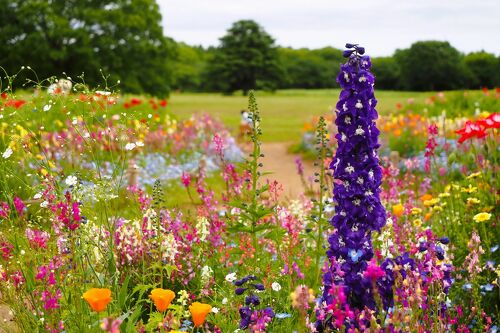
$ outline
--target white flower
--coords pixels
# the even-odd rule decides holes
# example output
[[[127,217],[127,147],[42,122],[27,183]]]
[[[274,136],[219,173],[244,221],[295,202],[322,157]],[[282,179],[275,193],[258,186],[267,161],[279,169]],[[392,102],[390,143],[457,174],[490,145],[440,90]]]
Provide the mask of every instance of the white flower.
[[[40,203],[40,207],[44,208],[48,206],[48,201],[42,201],[44,202]]]
[[[216,307],[213,307],[211,311],[212,313],[217,314],[219,311],[220,310]]]
[[[144,143],[140,141],[138,141],[134,144],[138,147],[143,147],[144,145]]]
[[[359,126],[358,127],[355,132],[356,135],[362,135],[366,132],[361,128],[363,127]]]
[[[231,283],[232,282],[236,280],[237,279],[236,274],[237,273],[229,273],[231,274],[227,274],[225,278],[226,281]]]
[[[13,153],[13,151],[9,146],[2,155],[2,156],[4,159],[8,159]]]
[[[107,91],[96,91],[95,93],[98,95],[107,96],[111,95],[111,92]]]
[[[134,149],[136,146],[136,144],[134,143],[128,143],[125,145],[125,149],[129,151]]]
[[[77,177],[72,175],[73,176],[68,176],[65,181],[66,185],[71,186],[75,186],[77,183]]]
[[[222,304],[224,305],[227,304],[228,300],[229,299],[225,298],[222,300]]]
[[[36,193],[33,198],[34,199],[36,200],[41,198],[42,196],[42,194],[40,193]]]
[[[43,107],[43,111],[47,112],[48,111],[51,109],[52,105],[50,104],[48,104]]]
[[[280,291],[281,289],[281,285],[277,282],[273,282],[271,286],[272,288],[272,290],[276,291]]]

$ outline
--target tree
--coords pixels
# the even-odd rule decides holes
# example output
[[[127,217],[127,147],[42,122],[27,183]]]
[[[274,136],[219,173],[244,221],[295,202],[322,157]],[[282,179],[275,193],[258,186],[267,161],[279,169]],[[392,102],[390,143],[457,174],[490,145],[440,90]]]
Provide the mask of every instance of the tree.
[[[202,81],[202,74],[206,66],[208,54],[201,46],[190,46],[184,43],[177,43],[177,57],[173,67],[174,67],[172,88],[181,90],[194,91],[198,91],[202,89],[203,82]]]
[[[372,61],[373,65],[372,66],[376,79],[376,87],[380,89],[395,90],[399,89],[400,85],[400,68],[397,62],[394,57],[381,57],[377,58],[373,58]]]
[[[234,23],[224,36],[220,39],[221,44],[215,51],[212,58],[209,60],[207,74],[210,80],[214,84],[209,88],[227,93],[232,93],[237,90],[242,90],[245,94],[252,89],[256,89],[275,90],[280,79],[281,72],[278,62],[277,52],[274,40],[270,35],[266,33],[262,27],[252,20],[242,20]]]
[[[343,62],[342,51],[330,47],[312,50],[304,48],[300,49],[284,48],[278,48],[280,62],[284,72],[283,79],[280,84],[280,88],[331,88],[337,86],[334,78],[341,62]]]
[[[0,0],[0,43],[3,47],[0,57],[0,64],[10,73],[16,73],[22,65],[33,67],[39,77],[61,76],[63,72],[75,79],[83,72],[85,82],[93,86],[104,83],[102,75],[109,75],[111,81],[122,80],[119,88],[126,92],[138,93],[146,92],[157,95],[167,95],[169,90],[170,67],[168,62],[174,55],[173,43],[163,35],[159,8],[154,0],[89,0],[85,1],[69,0]]]
[[[485,87],[492,88],[500,86],[500,58],[495,57],[495,55],[482,51],[468,54],[465,58],[465,63],[468,68],[472,73],[474,77],[474,81],[471,88],[478,88]]]
[[[423,41],[414,43],[409,49],[395,51],[395,57],[401,69],[401,76],[403,88],[416,91],[449,90],[462,88],[468,85],[472,78],[470,72],[466,69],[463,57],[459,52],[447,42],[435,41]]]

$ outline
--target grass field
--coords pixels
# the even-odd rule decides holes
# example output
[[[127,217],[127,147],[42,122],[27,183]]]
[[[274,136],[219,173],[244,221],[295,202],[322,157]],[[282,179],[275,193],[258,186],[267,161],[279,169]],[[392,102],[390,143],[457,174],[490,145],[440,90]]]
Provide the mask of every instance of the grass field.
[[[282,90],[275,93],[257,92],[257,99],[263,120],[262,125],[264,134],[263,141],[270,142],[286,142],[299,140],[304,122],[312,117],[330,113],[338,100],[339,90],[331,89],[323,90]],[[173,93],[170,98],[170,110],[181,119],[189,117],[194,113],[205,112],[215,116],[224,122],[235,133],[240,121],[240,110],[247,108],[247,97],[242,95],[224,96],[220,94],[198,93]],[[394,110],[396,103],[406,102],[408,98],[414,98],[416,102],[422,101],[434,93],[399,92],[391,91],[377,91],[376,96],[378,100],[378,112],[384,115]]]

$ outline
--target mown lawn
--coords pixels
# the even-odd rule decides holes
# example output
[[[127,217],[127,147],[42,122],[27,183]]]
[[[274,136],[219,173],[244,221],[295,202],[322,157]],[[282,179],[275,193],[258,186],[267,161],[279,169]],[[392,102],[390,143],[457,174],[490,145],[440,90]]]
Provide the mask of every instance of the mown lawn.
[[[304,122],[308,121],[311,117],[330,113],[335,105],[340,91],[332,88],[323,90],[282,90],[275,93],[258,92],[256,94],[262,117],[263,141],[270,142],[287,142],[299,140]],[[247,108],[247,97],[241,95],[225,96],[213,93],[173,93],[170,98],[170,110],[180,118],[190,117],[193,113],[206,112],[220,119],[236,133],[240,120],[240,110]],[[404,103],[410,98],[414,98],[416,102],[421,102],[433,93],[399,92],[390,91],[377,91],[376,96],[379,101],[378,110],[382,115],[394,111],[396,103]]]

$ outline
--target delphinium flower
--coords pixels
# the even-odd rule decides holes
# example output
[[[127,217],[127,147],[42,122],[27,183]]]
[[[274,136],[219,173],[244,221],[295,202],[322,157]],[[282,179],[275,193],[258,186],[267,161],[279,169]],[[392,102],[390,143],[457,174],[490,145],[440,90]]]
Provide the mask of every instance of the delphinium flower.
[[[336,108],[338,132],[336,136],[338,143],[336,154],[330,166],[334,173],[335,182],[334,186],[335,214],[331,222],[336,231],[329,236],[328,258],[334,258],[345,274],[341,276],[335,274],[331,266],[323,277],[324,288],[322,300],[323,307],[328,307],[335,301],[330,291],[337,285],[344,286],[348,304],[354,309],[375,308],[371,280],[363,275],[374,254],[371,239],[372,232],[383,227],[386,220],[386,214],[379,198],[382,173],[376,151],[379,146],[378,139],[379,132],[375,123],[378,115],[375,109],[377,102],[374,96],[374,77],[370,72],[371,62],[369,57],[364,55],[364,48],[347,43],[344,54],[349,60],[341,66],[341,71],[336,80],[342,89]],[[318,321],[318,329],[323,331],[326,327],[333,328],[334,317],[328,315],[324,321]]]
[[[252,332],[264,332],[269,322],[274,318],[275,314],[271,307],[266,307],[262,309],[257,308],[261,305],[261,300],[256,294],[256,292],[260,292],[265,290],[265,287],[260,283],[256,283],[257,278],[253,275],[249,275],[233,282],[236,287],[235,294],[240,295],[246,294],[245,301],[245,305],[239,309],[240,319],[239,329],[248,329]]]

